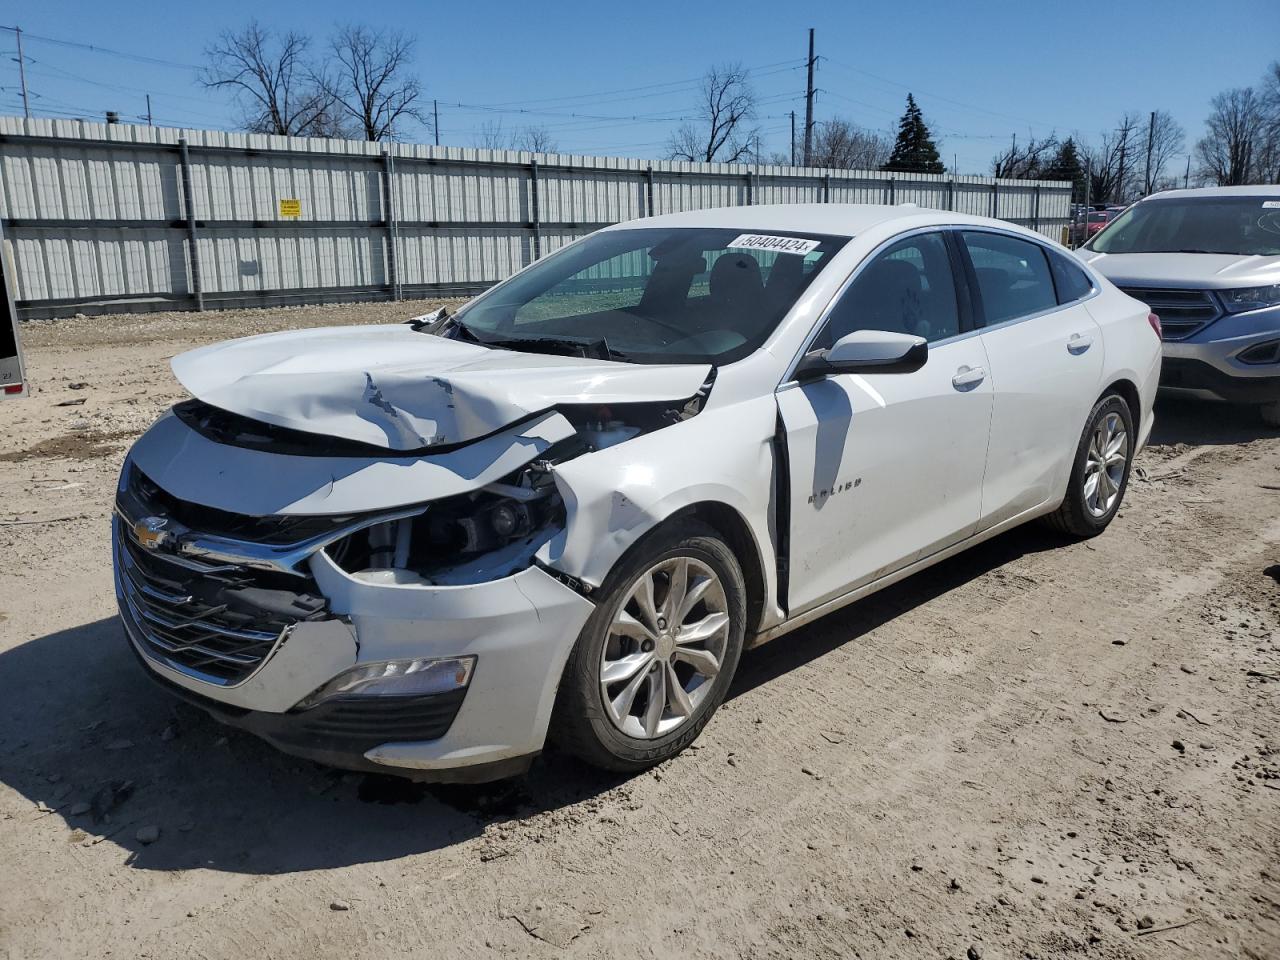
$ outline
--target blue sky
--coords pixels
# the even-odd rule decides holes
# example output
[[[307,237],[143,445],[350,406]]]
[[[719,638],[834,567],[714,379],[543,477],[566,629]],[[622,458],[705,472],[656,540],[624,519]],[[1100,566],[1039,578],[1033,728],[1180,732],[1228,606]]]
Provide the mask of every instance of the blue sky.
[[[98,118],[109,108],[129,118],[145,113],[144,92],[151,92],[153,114],[164,125],[234,129],[235,112],[225,95],[203,90],[194,80],[204,46],[218,32],[256,17],[267,27],[305,31],[320,41],[335,25],[353,21],[412,32],[420,39],[416,67],[430,97],[440,101],[442,143],[474,146],[481,125],[500,120],[508,132],[529,124],[548,127],[563,152],[659,157],[676,118],[692,114],[696,80],[712,63],[738,61],[753,69],[765,152],[788,150],[790,110],[802,124],[806,30],[817,29],[817,120],[840,116],[872,129],[892,129],[910,88],[926,113],[948,166],[957,161],[960,173],[987,173],[992,155],[1011,138],[1073,133],[1092,141],[1124,111],[1167,110],[1187,128],[1187,150],[1200,134],[1212,95],[1228,87],[1253,84],[1280,53],[1280,2],[1272,0],[1130,2],[1018,5],[988,2],[906,3],[664,2],[412,2],[389,0],[358,6],[336,0],[102,3],[44,0],[36,5],[8,5],[2,23],[23,27],[33,114]],[[12,33],[0,32],[0,113],[21,114]],[[40,38],[91,44],[165,63],[94,52]],[[404,139],[426,139],[426,131],[413,131]]]

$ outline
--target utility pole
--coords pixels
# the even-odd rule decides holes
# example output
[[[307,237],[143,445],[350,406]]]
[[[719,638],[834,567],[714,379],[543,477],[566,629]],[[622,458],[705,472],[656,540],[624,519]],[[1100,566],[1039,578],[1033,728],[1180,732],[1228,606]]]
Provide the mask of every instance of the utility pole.
[[[815,58],[814,53],[815,33],[814,28],[809,28],[809,35],[807,69],[806,108],[804,131],[804,138],[803,161],[805,167],[810,167],[812,156],[813,107],[814,93],[814,74]]]
[[[437,147],[440,144],[439,123],[438,100],[433,98],[433,110],[434,118],[433,122],[434,138],[434,142]]]
[[[16,44],[18,57],[17,61],[19,65],[21,90],[24,109],[24,117],[29,120],[31,116],[29,106],[27,82],[25,76],[25,64],[23,52],[21,35],[22,31],[20,27],[15,27]]]
[[[793,167],[796,163],[796,146],[795,123],[795,112],[793,109],[790,113],[791,134],[790,143],[790,162]]]
[[[1148,138],[1146,156],[1146,164],[1144,172],[1144,195],[1151,193],[1153,186],[1151,179],[1151,167],[1154,143],[1154,128],[1156,116],[1155,110],[1150,113],[1148,128]]]
[[[1184,176],[1184,190],[1189,186],[1189,176],[1191,159],[1191,155],[1187,154],[1186,170]]]
[[[148,126],[152,126],[153,122],[151,100],[149,92],[146,96],[147,112],[146,117]]]

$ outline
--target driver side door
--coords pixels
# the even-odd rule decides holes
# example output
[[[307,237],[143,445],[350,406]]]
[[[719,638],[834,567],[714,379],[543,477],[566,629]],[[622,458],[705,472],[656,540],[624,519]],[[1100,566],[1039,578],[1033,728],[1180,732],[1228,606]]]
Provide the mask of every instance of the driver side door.
[[[958,252],[943,231],[926,231],[901,238],[865,261],[822,319],[813,347],[828,348],[842,336],[859,329],[888,330],[924,336],[930,344],[926,365],[912,373],[840,374],[806,382],[788,381],[779,386],[777,400],[785,436],[790,497],[787,608],[792,616],[881,577],[971,535],[978,523],[992,409],[992,387],[984,345],[972,326],[967,296],[957,295]]]

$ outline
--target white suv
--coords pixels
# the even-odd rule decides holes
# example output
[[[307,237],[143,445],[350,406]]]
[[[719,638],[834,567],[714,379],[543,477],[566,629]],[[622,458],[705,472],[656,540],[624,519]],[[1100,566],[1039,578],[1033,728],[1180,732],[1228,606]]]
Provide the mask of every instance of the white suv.
[[[1169,191],[1155,194],[1133,205],[1082,248],[1077,254],[1128,294],[1148,304],[1161,320],[1165,345],[1161,387],[1229,401],[1257,404],[1266,422],[1280,427],[1280,186],[1241,186]]]
[[[706,210],[621,224],[580,239],[489,290],[453,316],[441,312],[405,325],[325,329],[260,336],[195,350],[173,360],[175,374],[194,396],[161,418],[132,448],[120,479],[114,537],[116,584],[127,636],[146,669],[177,694],[291,752],[339,765],[440,779],[483,780],[519,772],[551,737],[594,764],[630,771],[672,756],[694,739],[725,696],[744,647],[764,642],[1030,518],[1043,517],[1075,537],[1101,533],[1120,507],[1133,457],[1150,433],[1161,351],[1147,311],[1044,237],[998,221],[906,207],[819,205]]]

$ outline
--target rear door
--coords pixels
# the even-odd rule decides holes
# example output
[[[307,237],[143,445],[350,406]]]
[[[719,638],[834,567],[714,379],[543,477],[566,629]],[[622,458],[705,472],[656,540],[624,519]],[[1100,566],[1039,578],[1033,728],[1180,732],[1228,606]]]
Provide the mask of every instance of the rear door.
[[[777,395],[786,441],[790,492],[787,608],[792,615],[834,598],[961,539],[973,531],[978,520],[992,400],[982,339],[971,331],[966,299],[958,298],[954,279],[958,262],[942,233],[931,231],[905,236],[873,256],[855,275],[822,322],[813,348],[825,348],[855,329],[877,329],[916,334],[931,342],[927,364],[913,373],[836,375],[815,381],[782,383]]]
[[[17,319],[13,295],[13,277],[1,226],[0,229],[0,306],[0,398],[15,398],[25,395],[26,389],[18,333]]]
[[[1064,494],[1076,447],[1100,388],[1104,349],[1101,332],[1083,303],[1094,292],[1086,275],[1074,268],[1075,289],[1069,288],[1073,275],[1065,274],[1055,283],[1055,276],[1071,265],[1050,263],[1056,252],[1029,239],[993,230],[963,230],[958,233],[969,258],[976,305],[994,387],[991,435],[982,499],[982,528],[992,526]]]

